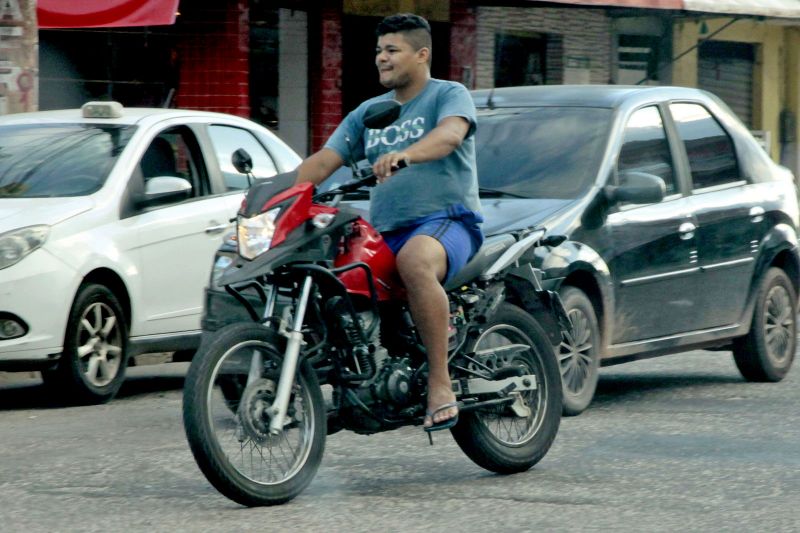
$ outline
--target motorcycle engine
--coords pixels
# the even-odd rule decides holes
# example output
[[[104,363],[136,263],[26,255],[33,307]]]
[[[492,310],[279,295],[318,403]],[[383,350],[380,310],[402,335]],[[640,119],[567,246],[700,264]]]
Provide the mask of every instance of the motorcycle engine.
[[[374,377],[361,385],[358,396],[368,405],[380,403],[395,409],[403,408],[411,402],[411,379],[413,370],[407,357],[392,357],[386,348],[382,346],[379,333],[379,328],[375,328],[375,333],[371,339],[371,363],[376,370]],[[359,317],[364,328],[366,329],[378,318],[371,312],[361,312]]]
[[[411,385],[412,369],[407,358],[387,358],[379,368],[379,372],[372,386],[375,399],[382,402],[390,404],[396,407],[406,407],[411,401]],[[382,347],[380,350],[386,351]]]
[[[392,356],[382,345],[376,327],[376,333],[370,340],[369,352],[370,364],[376,369],[372,378],[359,384],[357,388],[351,389],[359,401],[349,401],[345,398],[342,415],[347,421],[346,426],[357,432],[370,434],[385,427],[375,418],[392,419],[396,418],[397,413],[411,405],[415,399],[412,380],[414,374],[409,357]],[[366,330],[377,318],[370,312],[361,312],[359,317],[362,325]],[[365,411],[365,407],[369,409],[369,413]]]

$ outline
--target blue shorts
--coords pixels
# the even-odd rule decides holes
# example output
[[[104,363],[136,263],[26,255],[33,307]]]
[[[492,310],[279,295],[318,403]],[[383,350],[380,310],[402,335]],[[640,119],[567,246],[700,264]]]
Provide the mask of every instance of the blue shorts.
[[[483,216],[458,205],[422,218],[407,226],[382,233],[383,239],[396,255],[408,240],[417,235],[425,235],[433,238],[440,242],[446,251],[448,263],[446,276],[442,283],[446,284],[460,271],[479,249],[483,241],[483,235],[478,224],[483,222]]]

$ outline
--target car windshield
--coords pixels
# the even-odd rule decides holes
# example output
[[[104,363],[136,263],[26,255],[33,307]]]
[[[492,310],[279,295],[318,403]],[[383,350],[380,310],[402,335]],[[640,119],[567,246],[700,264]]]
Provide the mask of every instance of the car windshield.
[[[40,124],[36,125],[15,125],[0,127],[0,197],[18,197],[22,198],[79,196],[93,193],[101,187],[117,158],[124,148],[135,130],[134,126],[83,124]]]
[[[485,190],[492,190],[529,198],[573,199],[578,197],[591,187],[596,178],[611,124],[612,110],[605,108],[571,107],[532,107],[534,108],[482,110],[479,114],[476,141],[478,175],[480,186]]]

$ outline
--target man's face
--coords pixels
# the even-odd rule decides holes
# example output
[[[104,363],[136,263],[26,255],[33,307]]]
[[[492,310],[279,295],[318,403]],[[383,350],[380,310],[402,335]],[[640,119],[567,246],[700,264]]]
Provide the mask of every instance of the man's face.
[[[412,79],[420,70],[420,65],[428,61],[424,51],[428,48],[422,48],[417,51],[406,40],[401,33],[389,33],[379,37],[376,49],[376,63],[379,73],[379,80],[382,85],[389,89],[401,88],[409,84]]]

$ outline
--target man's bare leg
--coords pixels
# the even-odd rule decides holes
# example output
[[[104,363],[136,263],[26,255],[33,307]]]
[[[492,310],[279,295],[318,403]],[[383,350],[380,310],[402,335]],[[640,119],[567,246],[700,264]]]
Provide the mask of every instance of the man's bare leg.
[[[415,323],[428,354],[429,373],[428,384],[428,411],[432,412],[446,403],[455,401],[447,366],[449,307],[447,296],[441,284],[446,275],[447,267],[447,256],[444,247],[434,238],[423,235],[413,236],[402,248],[397,255],[397,267],[406,288],[411,312]],[[439,411],[432,420],[428,416],[423,424],[427,427],[445,421],[456,416],[458,412],[456,407]]]

